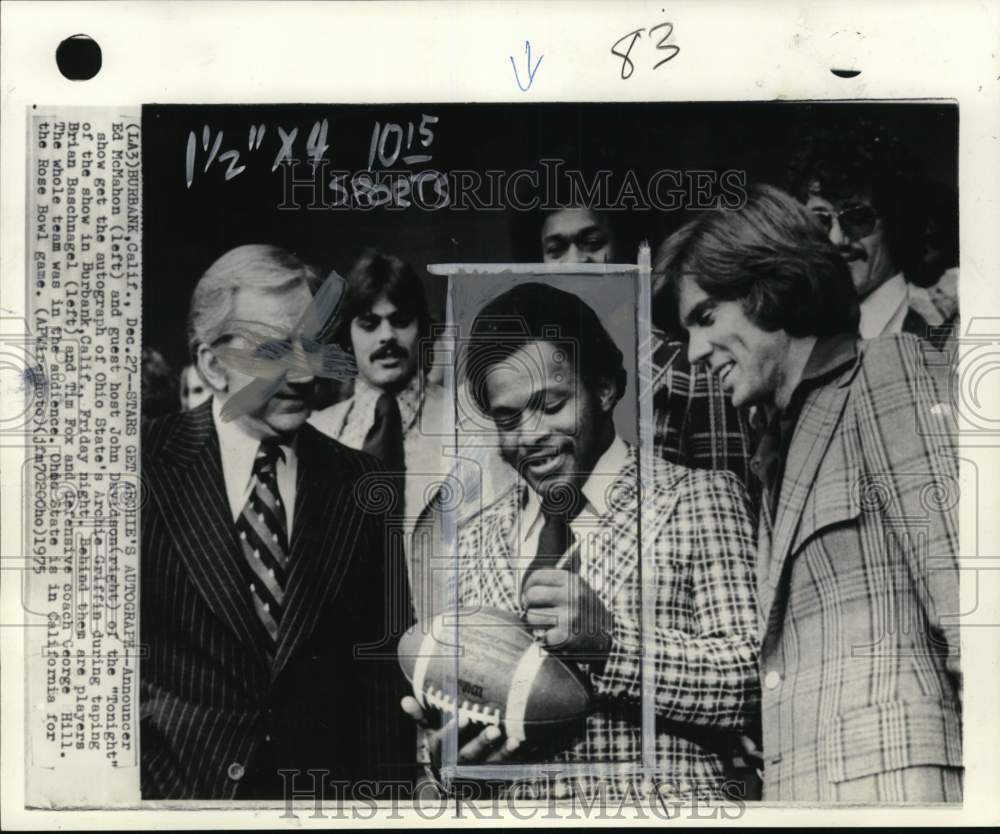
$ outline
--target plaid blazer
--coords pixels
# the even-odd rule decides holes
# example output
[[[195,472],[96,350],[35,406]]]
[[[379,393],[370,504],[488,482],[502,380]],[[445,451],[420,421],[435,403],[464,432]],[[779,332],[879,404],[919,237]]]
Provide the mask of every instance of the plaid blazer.
[[[922,341],[905,333],[860,343],[857,363],[807,396],[790,445],[773,524],[765,500],[760,522],[759,590],[764,622],[761,651],[764,800],[865,801],[877,802],[959,800],[961,790],[961,684],[958,630],[958,468],[947,386],[948,361]]]
[[[652,483],[644,486],[641,504],[643,533],[642,564],[637,527],[640,515],[636,454],[630,447],[628,461],[609,489],[609,508],[592,532],[582,536],[579,571],[614,617],[612,648],[602,673],[591,675],[597,707],[589,718],[585,737],[557,759],[562,762],[586,765],[582,776],[555,779],[547,784],[558,797],[603,791],[614,797],[651,789],[650,780],[631,779],[641,756],[641,686],[643,661],[650,664],[655,717],[653,757],[658,791],[719,793],[724,771],[718,750],[746,725],[758,702],[757,676],[756,603],[753,569],[753,537],[742,489],[731,474],[690,470],[654,458]],[[517,536],[523,490],[516,485],[458,529],[458,604],[464,606],[481,606],[523,613],[519,590],[524,571],[534,553],[521,558],[510,549]],[[643,631],[641,612],[644,601],[654,617]]]

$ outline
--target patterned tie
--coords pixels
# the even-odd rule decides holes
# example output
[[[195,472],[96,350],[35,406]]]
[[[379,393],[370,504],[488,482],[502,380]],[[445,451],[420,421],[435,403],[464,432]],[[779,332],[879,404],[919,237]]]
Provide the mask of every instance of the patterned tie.
[[[363,451],[373,455],[381,460],[390,472],[401,473],[405,470],[402,423],[399,406],[395,396],[389,393],[383,393],[376,403],[374,423],[364,439]]]
[[[250,584],[250,590],[255,609],[272,642],[271,649],[276,645],[284,601],[284,594],[288,572],[289,552],[285,509],[278,488],[276,476],[277,459],[285,459],[282,449],[276,443],[264,442],[260,446],[253,464],[253,486],[248,500],[236,522],[236,527],[244,553],[253,575]]]

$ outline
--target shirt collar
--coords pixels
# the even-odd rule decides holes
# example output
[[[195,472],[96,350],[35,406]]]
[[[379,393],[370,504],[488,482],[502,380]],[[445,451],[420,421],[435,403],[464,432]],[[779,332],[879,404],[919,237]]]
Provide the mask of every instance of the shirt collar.
[[[787,407],[780,410],[781,416],[788,417],[796,414],[806,393],[847,366],[857,360],[857,334],[841,333],[830,336],[819,338],[815,342],[805,365],[801,376],[793,391]],[[774,418],[777,409],[764,409],[765,424]]]
[[[225,423],[221,418],[222,403],[219,398],[213,396],[212,407],[212,415],[219,442],[224,475],[227,485],[233,485],[237,492],[243,490],[251,479],[254,460],[261,443],[260,439],[249,434],[236,419]],[[294,455],[294,444],[280,443],[286,462],[290,462]]]
[[[581,490],[586,501],[584,512],[589,512],[599,518],[604,516],[608,511],[607,499],[611,485],[615,482],[628,462],[628,445],[617,434],[612,442],[599,459],[584,484]],[[536,492],[525,483],[522,501],[524,519],[526,523],[523,530],[530,530],[541,513],[541,502]]]
[[[404,433],[409,430],[418,417],[424,394],[424,387],[420,372],[416,373],[404,389],[395,394],[400,413],[402,428]],[[375,405],[384,392],[372,386],[362,377],[358,376],[355,381],[354,406],[359,415],[365,415],[369,422],[374,419]]]
[[[860,307],[861,311],[860,331],[863,338],[874,338],[886,331],[892,321],[899,316],[901,308],[907,305],[907,285],[901,271],[873,291],[861,301]]]

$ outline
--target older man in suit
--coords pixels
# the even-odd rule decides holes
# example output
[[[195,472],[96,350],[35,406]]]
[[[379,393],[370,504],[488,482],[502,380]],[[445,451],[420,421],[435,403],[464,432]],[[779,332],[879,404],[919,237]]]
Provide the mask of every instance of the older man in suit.
[[[709,365],[737,407],[755,405],[761,432],[753,466],[762,482],[764,498],[759,533],[758,585],[762,616],[761,663],[764,800],[878,802],[952,802],[961,800],[962,770],[958,611],[957,459],[948,396],[948,363],[926,343],[908,333],[858,340],[858,298],[844,262],[805,208],[775,188],[751,188],[746,206],[737,212],[707,212],[685,229],[667,271],[682,323],[689,333],[689,358]]]
[[[312,378],[302,354],[300,325],[312,308],[314,273],[295,257],[273,246],[241,246],[220,257],[198,281],[191,303],[188,338],[197,370],[212,391],[212,400],[193,410],[152,421],[142,427],[142,475],[149,497],[142,509],[141,713],[142,797],[223,799],[291,796],[291,792],[322,795],[327,781],[392,778],[412,745],[412,729],[397,720],[400,683],[392,654],[396,636],[410,617],[404,564],[386,555],[381,509],[364,498],[376,493],[382,467],[374,458],[341,445],[308,426]],[[238,368],[238,357],[286,356],[288,367],[259,401],[245,394],[260,384]],[[244,406],[222,416],[238,394]]]
[[[458,528],[457,600],[460,606],[496,608],[520,614],[549,650],[580,664],[593,688],[596,703],[583,737],[554,756],[515,750],[493,726],[461,744],[460,762],[547,761],[559,775],[535,787],[535,795],[620,797],[650,793],[657,784],[667,793],[720,796],[725,780],[723,757],[730,736],[744,729],[756,705],[756,623],[751,530],[743,491],[733,474],[687,469],[654,456],[649,462],[653,481],[641,482],[637,452],[616,433],[613,412],[626,387],[623,356],[593,310],[574,294],[529,282],[504,293],[486,305],[473,323],[464,367],[472,398],[496,426],[501,456],[518,477],[506,492]],[[644,663],[652,669],[654,767],[642,770],[642,696]],[[413,698],[403,706],[416,720],[427,720]]]

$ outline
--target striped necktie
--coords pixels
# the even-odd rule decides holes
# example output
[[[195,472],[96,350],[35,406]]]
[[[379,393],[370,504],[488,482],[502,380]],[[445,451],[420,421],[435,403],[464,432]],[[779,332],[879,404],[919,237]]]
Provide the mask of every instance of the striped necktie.
[[[236,522],[236,526],[243,551],[251,571],[250,594],[257,614],[271,640],[271,651],[276,645],[283,607],[289,564],[289,553],[285,510],[278,488],[276,476],[277,459],[285,459],[282,449],[275,443],[263,442],[257,452],[252,469],[253,483],[249,498]]]

